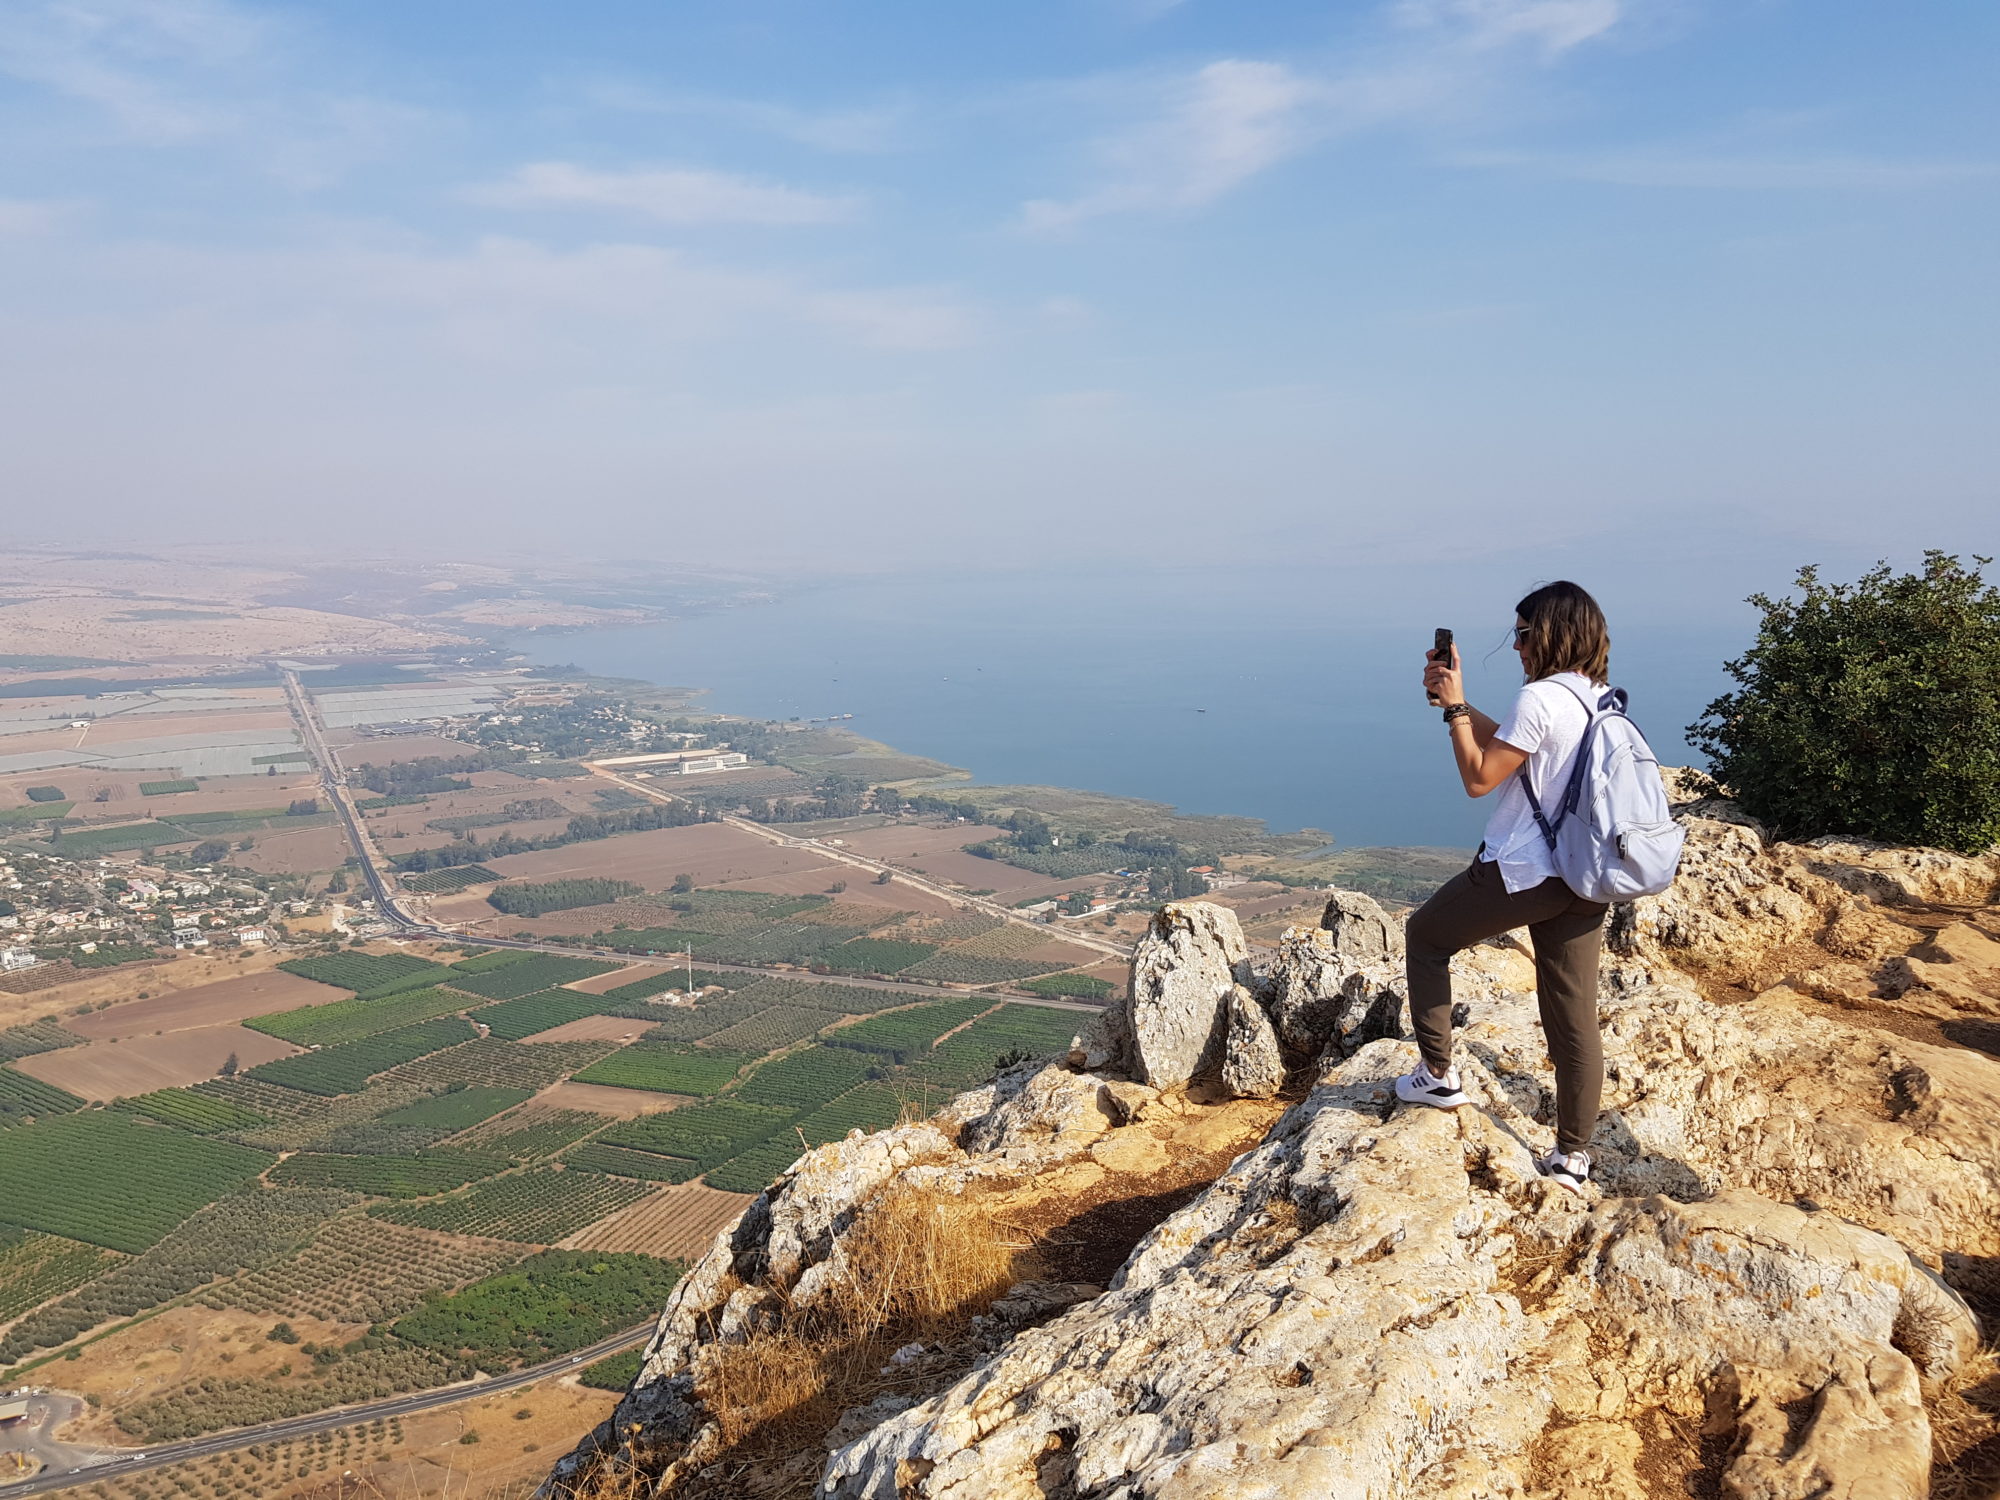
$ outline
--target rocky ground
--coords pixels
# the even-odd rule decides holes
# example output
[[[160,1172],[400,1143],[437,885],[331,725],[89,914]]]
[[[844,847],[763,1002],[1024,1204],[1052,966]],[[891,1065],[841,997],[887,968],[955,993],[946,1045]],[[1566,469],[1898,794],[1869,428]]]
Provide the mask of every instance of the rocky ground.
[[[928,1120],[813,1150],[729,1230],[677,1291],[618,1412],[557,1468],[558,1489],[577,1495],[808,1495],[895,1500],[1211,1500],[1292,1497],[1560,1500],[1714,1495],[1769,1500],[2000,1497],[2000,1387],[1989,1345],[2000,1311],[2000,860],[1848,843],[1777,844],[1724,802],[1684,806],[1690,853],[1671,893],[1613,913],[1601,1005],[1609,1072],[1594,1191],[1578,1199],[1537,1175],[1533,1158],[1551,1145],[1553,1089],[1524,953],[1504,939],[1460,958],[1460,1063],[1475,1105],[1454,1114],[1396,1108],[1392,1080],[1415,1061],[1401,998],[1400,925],[1363,897],[1336,895],[1321,926],[1286,932],[1274,956],[1252,956],[1230,912],[1202,902],[1162,908],[1135,959],[1131,995],[1057,1064],[1019,1067]]]

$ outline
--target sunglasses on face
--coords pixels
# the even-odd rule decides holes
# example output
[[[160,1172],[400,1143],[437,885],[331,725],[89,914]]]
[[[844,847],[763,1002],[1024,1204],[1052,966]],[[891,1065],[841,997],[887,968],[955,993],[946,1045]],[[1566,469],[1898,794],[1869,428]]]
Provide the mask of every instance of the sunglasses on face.
[[[1518,625],[1512,628],[1513,644],[1517,646],[1524,644],[1531,634],[1531,627],[1523,625]]]

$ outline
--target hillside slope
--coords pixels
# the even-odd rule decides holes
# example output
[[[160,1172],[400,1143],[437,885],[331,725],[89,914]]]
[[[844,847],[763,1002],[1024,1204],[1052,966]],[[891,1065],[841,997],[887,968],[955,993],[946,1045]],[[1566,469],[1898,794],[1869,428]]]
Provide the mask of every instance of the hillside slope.
[[[1536,1176],[1532,1157],[1550,1146],[1553,1086],[1521,954],[1501,945],[1461,957],[1461,1062],[1477,1106],[1453,1114],[1395,1109],[1392,1082],[1416,1055],[1401,1031],[1400,928],[1363,897],[1335,896],[1323,928],[1292,930],[1271,963],[1255,969],[1229,912],[1200,902],[1164,907],[1135,959],[1133,998],[1058,1064],[1021,1066],[927,1120],[809,1151],[678,1287],[619,1412],[557,1467],[564,1494],[819,1495],[891,1500],[1379,1497],[1871,1497],[1994,1493],[2000,1448],[1986,1409],[2000,1403],[1977,1314],[2000,1318],[2000,1055],[2000,861],[1838,842],[1775,845],[1725,803],[1682,808],[1692,837],[1684,875],[1667,897],[1615,912],[1602,1001],[1609,1078],[1597,1146],[1602,1193],[1580,1201]]]

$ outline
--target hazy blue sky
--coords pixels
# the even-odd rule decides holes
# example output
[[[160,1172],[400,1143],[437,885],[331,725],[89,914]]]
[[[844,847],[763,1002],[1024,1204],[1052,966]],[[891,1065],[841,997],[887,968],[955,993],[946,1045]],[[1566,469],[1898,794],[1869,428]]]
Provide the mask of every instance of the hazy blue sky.
[[[1781,581],[1792,563],[1994,542],[2000,422],[1994,420],[2000,7],[1977,0],[1415,0],[1330,4],[1139,0],[882,3],[365,0],[283,5],[201,0],[0,0],[0,479],[17,536],[194,536],[336,520],[358,533],[761,564],[1214,558],[1409,564],[1529,540],[1602,565],[1670,562],[1692,590]]]

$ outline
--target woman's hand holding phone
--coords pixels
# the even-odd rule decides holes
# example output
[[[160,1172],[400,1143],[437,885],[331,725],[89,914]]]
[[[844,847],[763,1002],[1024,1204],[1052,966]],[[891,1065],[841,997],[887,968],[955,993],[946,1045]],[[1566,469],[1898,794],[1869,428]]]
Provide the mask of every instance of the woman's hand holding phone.
[[[1434,702],[1449,705],[1465,702],[1459,652],[1455,645],[1447,647],[1448,661],[1439,660],[1436,653],[1426,653],[1427,664],[1423,677],[1424,686],[1428,697]]]

